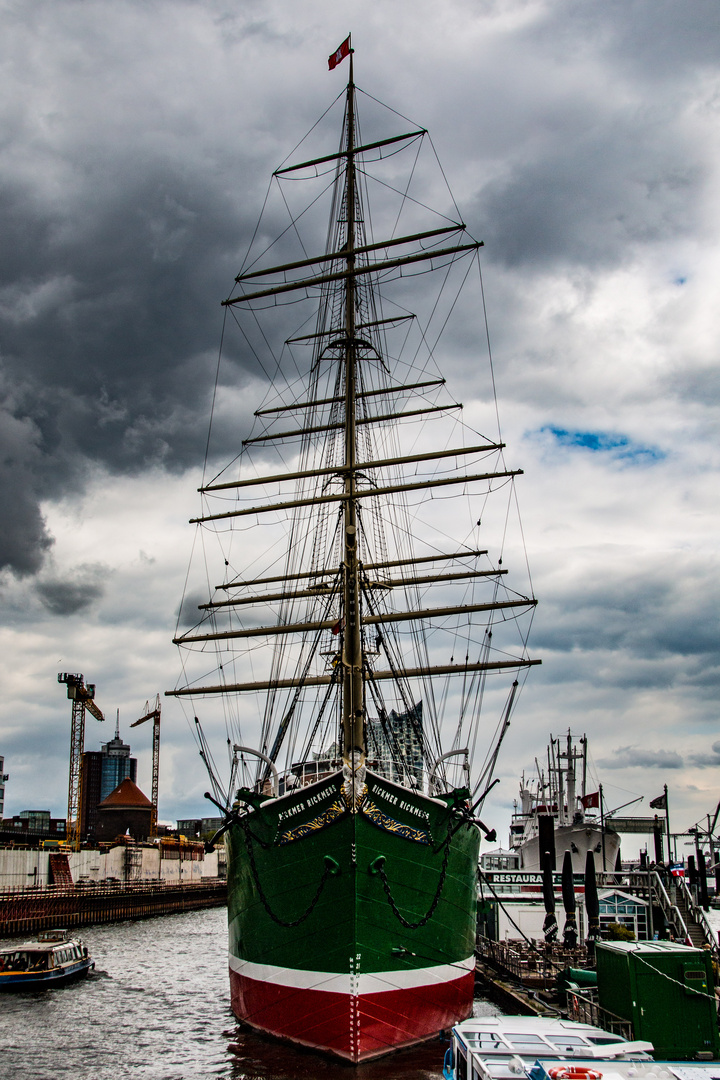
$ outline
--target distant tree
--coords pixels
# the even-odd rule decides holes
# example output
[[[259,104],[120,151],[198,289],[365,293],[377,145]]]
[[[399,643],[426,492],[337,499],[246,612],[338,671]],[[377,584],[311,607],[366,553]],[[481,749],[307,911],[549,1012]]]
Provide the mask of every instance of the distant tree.
[[[634,932],[624,925],[617,923],[611,923],[607,925],[606,936],[607,940],[622,941],[635,941],[635,936]]]

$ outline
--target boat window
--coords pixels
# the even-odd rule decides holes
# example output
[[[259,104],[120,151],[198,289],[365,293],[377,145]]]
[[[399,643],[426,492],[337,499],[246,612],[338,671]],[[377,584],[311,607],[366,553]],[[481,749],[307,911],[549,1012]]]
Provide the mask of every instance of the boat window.
[[[511,1059],[511,1056],[495,1055],[491,1058],[488,1058],[483,1061],[483,1067],[486,1075],[495,1078],[504,1078],[507,1076],[508,1066]]]
[[[458,1047],[456,1074],[456,1080],[468,1080],[467,1058],[462,1048]]]
[[[610,1037],[588,1036],[588,1040],[591,1044],[598,1045],[610,1045],[625,1041],[619,1036]]]
[[[587,1044],[585,1039],[561,1033],[556,1036],[547,1036],[556,1046],[561,1048],[567,1046],[586,1046]],[[610,1040],[611,1042],[617,1040]]]
[[[27,970],[28,962],[28,957],[27,953],[21,952],[14,952],[6,954],[0,958],[0,970],[19,971]]]
[[[487,1050],[500,1049],[505,1051],[509,1050],[507,1044],[497,1033],[485,1032],[476,1032],[471,1034],[474,1040],[474,1045],[478,1046],[482,1049]]]
[[[528,1048],[534,1049],[547,1046],[545,1042],[540,1036],[529,1033],[507,1033],[506,1037],[515,1049]]]

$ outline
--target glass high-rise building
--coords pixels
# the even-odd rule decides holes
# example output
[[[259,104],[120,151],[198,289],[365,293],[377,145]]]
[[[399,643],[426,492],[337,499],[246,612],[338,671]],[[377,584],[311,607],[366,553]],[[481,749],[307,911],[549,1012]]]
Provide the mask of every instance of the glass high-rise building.
[[[101,754],[102,758],[100,788],[100,803],[127,777],[136,783],[137,777],[137,760],[130,756],[130,746],[122,741],[119,735],[119,730],[116,729],[115,737],[102,746]]]
[[[119,736],[119,719],[114,738],[102,745],[101,751],[91,751],[83,753],[82,768],[80,819],[81,823],[80,834],[83,839],[94,838],[97,825],[99,804],[127,778],[137,783],[137,759],[131,756],[131,748]]]

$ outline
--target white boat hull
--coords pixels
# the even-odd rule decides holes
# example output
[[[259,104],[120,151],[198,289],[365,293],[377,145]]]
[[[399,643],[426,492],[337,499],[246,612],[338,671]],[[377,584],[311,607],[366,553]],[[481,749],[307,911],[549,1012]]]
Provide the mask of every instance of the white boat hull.
[[[594,855],[596,871],[614,871],[620,844],[620,836],[616,833],[605,829],[603,843],[603,830],[599,824],[586,822],[580,825],[556,825],[554,833],[556,864],[558,871],[562,866],[565,851],[571,851],[573,874],[584,874],[587,853],[590,849]],[[539,845],[539,837],[536,835],[523,841],[516,849],[520,857],[520,870],[540,873],[542,869]]]

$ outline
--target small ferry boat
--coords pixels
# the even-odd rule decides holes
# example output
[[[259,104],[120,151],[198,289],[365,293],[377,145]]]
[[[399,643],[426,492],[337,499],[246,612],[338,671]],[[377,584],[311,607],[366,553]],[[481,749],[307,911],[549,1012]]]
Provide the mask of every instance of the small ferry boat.
[[[652,1043],[645,1041],[628,1041],[618,1035],[593,1025],[551,1017],[496,1016],[469,1019],[453,1027],[451,1045],[446,1053],[443,1074],[445,1080],[517,1080],[522,1077],[539,1080],[600,1080],[603,1074],[602,1062],[612,1062],[612,1069],[603,1070],[617,1079],[617,1066],[620,1061],[651,1062]],[[542,1061],[549,1064],[540,1074],[537,1067]]]
[[[71,938],[63,928],[40,933],[36,941],[20,945],[14,944],[0,948],[0,991],[20,990],[59,985],[87,975],[94,966],[87,949],[80,940]]]

